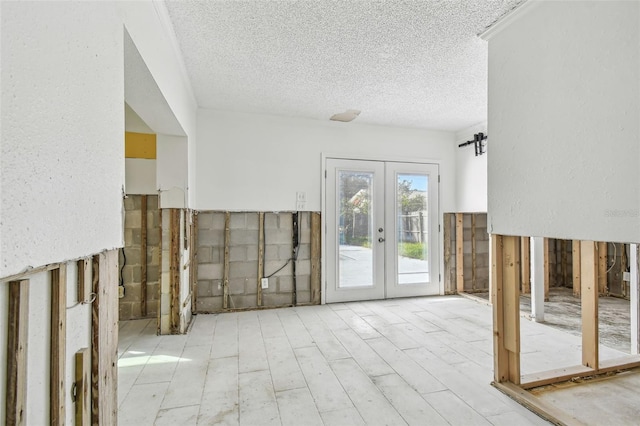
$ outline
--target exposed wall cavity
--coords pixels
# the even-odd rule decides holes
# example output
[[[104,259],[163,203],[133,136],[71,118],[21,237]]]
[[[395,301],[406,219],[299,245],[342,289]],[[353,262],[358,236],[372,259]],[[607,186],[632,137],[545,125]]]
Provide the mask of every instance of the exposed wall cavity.
[[[125,246],[120,252],[120,261],[119,265],[120,277],[120,284],[124,286],[124,297],[119,300],[119,310],[120,320],[136,319],[157,316],[160,296],[161,233],[160,214],[157,195],[129,195],[124,199],[125,213],[125,225],[124,236]]]
[[[197,312],[219,312],[225,310],[225,292],[228,298],[226,305],[227,310],[298,305],[319,302],[319,280],[313,279],[312,265],[318,265],[319,259],[312,259],[312,216],[317,212],[281,213],[236,212],[232,213],[206,211],[198,213],[198,241]],[[261,287],[260,277],[268,277],[268,288]],[[314,251],[313,257],[320,255]]]

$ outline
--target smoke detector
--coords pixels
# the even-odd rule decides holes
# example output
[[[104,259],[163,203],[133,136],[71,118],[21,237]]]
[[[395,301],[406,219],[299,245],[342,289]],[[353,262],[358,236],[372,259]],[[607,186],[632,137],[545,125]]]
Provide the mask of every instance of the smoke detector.
[[[330,120],[335,121],[345,122],[349,122],[353,120],[358,117],[361,112],[360,110],[356,110],[350,109],[344,112],[335,114],[331,116]]]

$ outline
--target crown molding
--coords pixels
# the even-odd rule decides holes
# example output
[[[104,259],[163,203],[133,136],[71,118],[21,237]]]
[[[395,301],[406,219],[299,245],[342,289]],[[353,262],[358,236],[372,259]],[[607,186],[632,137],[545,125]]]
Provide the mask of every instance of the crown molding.
[[[503,30],[541,4],[545,2],[545,0],[527,0],[500,18],[487,29],[483,32],[479,34],[480,38],[486,41],[488,41]]]

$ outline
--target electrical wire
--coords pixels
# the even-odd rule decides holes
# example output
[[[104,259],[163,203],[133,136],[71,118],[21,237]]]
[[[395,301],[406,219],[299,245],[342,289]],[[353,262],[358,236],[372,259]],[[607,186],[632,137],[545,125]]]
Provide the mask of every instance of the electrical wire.
[[[617,247],[615,243],[613,244],[612,244],[614,248],[614,258],[611,267],[608,269],[607,270],[605,274],[610,272],[612,270],[616,263],[617,255]]]
[[[65,309],[71,309],[79,305],[91,304],[96,300],[97,296],[97,294],[92,292],[91,294],[90,292],[90,298],[86,300],[80,301],[71,306],[70,306]]]

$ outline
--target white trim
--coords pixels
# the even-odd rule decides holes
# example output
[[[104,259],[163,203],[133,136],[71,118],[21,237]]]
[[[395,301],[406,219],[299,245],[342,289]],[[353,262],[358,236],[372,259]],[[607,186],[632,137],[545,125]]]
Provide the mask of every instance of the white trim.
[[[489,41],[496,35],[526,14],[534,8],[541,4],[546,0],[527,0],[525,2],[508,12],[500,18],[487,29],[478,35],[482,40]]]

